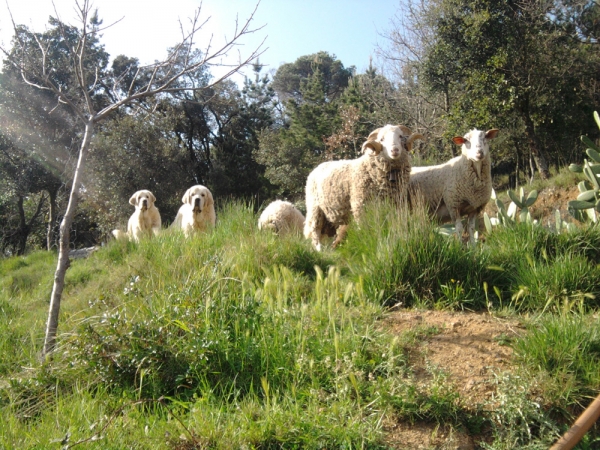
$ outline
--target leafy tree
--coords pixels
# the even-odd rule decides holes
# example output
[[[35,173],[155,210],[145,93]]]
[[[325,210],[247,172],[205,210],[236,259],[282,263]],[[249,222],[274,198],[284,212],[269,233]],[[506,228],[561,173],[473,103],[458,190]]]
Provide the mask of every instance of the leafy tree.
[[[321,88],[323,93],[328,100],[333,100],[341,95],[347,86],[349,78],[355,74],[354,66],[345,68],[341,61],[334,56],[322,51],[315,54],[306,55],[299,58],[293,63],[284,64],[279,67],[273,79],[273,88],[282,102],[292,99],[299,103],[303,102],[306,91],[304,84],[319,70],[322,85]]]
[[[325,139],[333,134],[340,125],[338,110],[339,99],[332,99],[328,94],[328,84],[320,70],[316,69],[313,73],[301,81],[298,93],[287,101],[285,107],[286,125],[280,128],[266,131],[261,135],[259,148],[255,155],[257,161],[266,167],[265,175],[269,181],[280,188],[280,194],[286,196],[297,196],[302,194],[308,173],[320,162],[326,159],[326,148]]]
[[[549,15],[568,32],[585,42],[597,45],[600,41],[600,3],[596,0],[556,0],[549,5]]]
[[[529,148],[541,177],[548,178],[548,150],[543,143],[544,125],[579,116],[581,107],[588,114],[581,100],[588,95],[571,94],[582,86],[585,62],[581,57],[581,49],[572,38],[547,17],[548,9],[524,7],[525,3],[512,0],[493,1],[483,0],[442,0],[430,3],[430,12],[435,38],[427,49],[421,72],[424,79],[433,90],[458,89],[460,93],[450,108],[450,120],[454,128],[465,122],[481,128],[493,123],[499,127],[511,122],[516,115],[522,124]],[[576,129],[561,128],[561,132],[574,136],[581,134],[576,120],[567,120]],[[546,129],[554,137],[561,135]],[[544,141],[549,144],[553,142],[551,138]]]
[[[2,254],[15,255],[24,255],[27,241],[37,224],[43,211],[47,197],[42,191],[46,185],[43,180],[46,174],[43,167],[23,155],[4,136],[0,136],[0,194],[0,215],[3,225],[0,231],[0,247]]]
[[[213,142],[214,158],[212,170],[209,177],[211,185],[217,195],[222,196],[248,197],[252,196],[269,197],[273,187],[264,176],[265,168],[255,160],[254,153],[259,147],[259,136],[261,131],[273,126],[275,119],[275,94],[268,76],[261,76],[262,67],[258,62],[253,65],[254,75],[254,80],[246,78],[241,92],[237,91],[234,84],[229,85],[231,93],[230,97],[235,100],[231,105],[228,121],[219,120],[218,133]]]
[[[56,245],[56,231],[59,212],[59,194],[64,187],[66,179],[70,176],[68,161],[72,159],[75,145],[78,138],[74,117],[58,105],[55,99],[46,92],[34,88],[26,84],[12,66],[6,64],[0,77],[0,114],[5,142],[0,159],[5,168],[4,175],[9,183],[15,188],[11,190],[15,202],[17,197],[46,191],[45,202],[41,212],[46,215],[46,247],[49,249]],[[42,225],[41,221],[35,221],[32,226]],[[29,232],[36,231],[34,226]]]
[[[370,64],[365,73],[356,75],[350,80],[349,85],[341,97],[341,102],[344,106],[340,110],[346,128],[348,123],[347,115],[351,108],[355,108],[358,115],[355,122],[353,134],[362,141],[375,129],[389,123],[406,125],[415,129],[423,127],[410,115],[411,101],[406,101],[401,97],[403,86],[397,87]]]
[[[133,193],[142,189],[151,190],[157,199],[156,205],[159,209],[164,223],[169,223],[175,216],[180,206],[183,193],[193,184],[194,174],[185,147],[180,146],[177,139],[165,132],[172,124],[171,118],[159,113],[158,114],[120,115],[111,120],[106,121],[90,149],[89,156],[89,165],[84,177],[86,192],[84,198],[89,213],[100,228],[101,232],[106,236],[118,224],[125,225],[132,212],[132,208],[128,201]]]

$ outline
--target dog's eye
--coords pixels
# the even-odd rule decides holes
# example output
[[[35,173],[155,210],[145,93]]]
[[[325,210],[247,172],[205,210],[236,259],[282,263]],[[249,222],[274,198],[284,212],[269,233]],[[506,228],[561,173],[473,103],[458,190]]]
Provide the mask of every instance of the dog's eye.
[[[203,193],[200,195],[203,197],[205,197],[205,194]]]

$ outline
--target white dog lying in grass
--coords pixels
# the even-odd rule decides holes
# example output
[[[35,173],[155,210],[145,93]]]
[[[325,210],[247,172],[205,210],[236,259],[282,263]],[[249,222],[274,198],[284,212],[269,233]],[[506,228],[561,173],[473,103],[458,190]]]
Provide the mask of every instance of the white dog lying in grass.
[[[213,197],[209,189],[201,185],[197,185],[188,189],[185,193],[182,199],[183,204],[180,208],[176,217],[172,225],[173,227],[182,229],[186,237],[196,232],[205,231],[209,228],[215,226],[216,220]]]
[[[154,205],[156,198],[149,190],[139,190],[133,194],[128,202],[136,208],[128,222],[127,233],[117,229],[111,232],[118,239],[123,239],[128,238],[137,242],[143,237],[150,237],[158,234],[161,228],[161,219],[159,211]]]

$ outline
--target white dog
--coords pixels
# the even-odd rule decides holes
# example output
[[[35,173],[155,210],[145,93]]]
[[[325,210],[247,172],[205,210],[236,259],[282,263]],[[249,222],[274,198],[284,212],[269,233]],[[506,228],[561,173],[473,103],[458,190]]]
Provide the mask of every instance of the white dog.
[[[135,211],[129,219],[128,224],[127,233],[117,229],[111,232],[117,239],[128,238],[137,242],[143,237],[149,237],[158,234],[161,228],[161,219],[159,211],[154,205],[156,198],[149,190],[141,190],[134,193],[128,202],[135,207]]]
[[[182,201],[183,205],[181,206],[173,223],[173,227],[182,229],[187,238],[193,233],[199,231],[204,231],[211,227],[215,227],[216,219],[213,197],[209,189],[201,185],[197,185],[188,189],[183,196]]]

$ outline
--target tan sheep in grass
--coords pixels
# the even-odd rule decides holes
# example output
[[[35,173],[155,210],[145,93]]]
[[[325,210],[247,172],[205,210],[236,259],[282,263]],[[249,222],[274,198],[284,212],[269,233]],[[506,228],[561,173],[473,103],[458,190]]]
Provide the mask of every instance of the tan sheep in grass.
[[[302,213],[291,203],[287,201],[277,200],[269,204],[263,211],[258,220],[258,228],[271,230],[278,234],[292,233],[302,231],[305,219]]]
[[[405,195],[408,184],[411,165],[410,151],[414,140],[424,138],[419,134],[413,134],[409,128],[401,125],[387,125],[373,131],[362,147],[363,155],[356,159],[324,162],[315,168],[308,176],[306,188],[306,205],[307,211],[304,229],[305,238],[310,239],[317,250],[321,250],[321,234],[337,234],[334,247],[340,242],[352,217],[360,223],[365,204],[371,197],[386,197],[398,200]]]
[[[413,167],[410,174],[409,192],[412,198],[421,194],[430,212],[442,222],[451,221],[455,223],[456,234],[460,239],[463,233],[462,216],[468,215],[468,226],[469,242],[474,243],[475,219],[490,200],[492,190],[491,161],[489,150],[489,141],[497,136],[499,129],[491,129],[486,132],[474,129],[462,137],[458,136],[453,138],[454,143],[461,146],[462,154],[440,165],[425,167]]]

